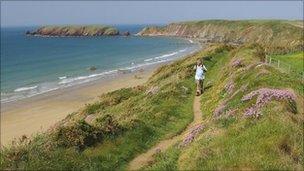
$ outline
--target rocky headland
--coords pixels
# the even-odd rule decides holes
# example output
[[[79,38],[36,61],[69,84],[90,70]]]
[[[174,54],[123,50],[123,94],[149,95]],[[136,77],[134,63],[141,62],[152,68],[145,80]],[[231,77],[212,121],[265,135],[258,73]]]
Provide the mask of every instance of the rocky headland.
[[[158,26],[146,27],[136,35],[143,36],[175,36],[188,38],[195,39],[202,43],[220,43],[235,44],[237,45],[247,43],[257,43],[263,46],[267,49],[276,49],[276,51],[281,51],[298,50],[302,48],[302,41],[301,37],[303,30],[303,26],[299,25],[296,25],[297,21],[273,20],[241,20],[237,21],[227,20],[205,20],[201,21],[196,21],[186,22],[172,23],[165,26],[159,27]]]
[[[108,26],[98,25],[86,25],[84,26],[45,26],[41,27],[36,30],[32,31],[28,31],[27,30],[26,35],[40,36],[51,36],[49,37],[56,36],[112,36],[119,35],[119,30],[116,28]]]

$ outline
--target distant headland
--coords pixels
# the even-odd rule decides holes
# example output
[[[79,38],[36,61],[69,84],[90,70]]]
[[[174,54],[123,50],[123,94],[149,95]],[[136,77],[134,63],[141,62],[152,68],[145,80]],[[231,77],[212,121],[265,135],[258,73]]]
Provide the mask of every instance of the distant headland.
[[[27,30],[26,35],[40,36],[48,36],[52,37],[59,36],[114,36],[119,35],[119,30],[116,28],[110,26],[98,25],[68,25],[66,26],[44,26],[37,29],[33,31],[28,31]],[[126,35],[125,33],[122,35]]]

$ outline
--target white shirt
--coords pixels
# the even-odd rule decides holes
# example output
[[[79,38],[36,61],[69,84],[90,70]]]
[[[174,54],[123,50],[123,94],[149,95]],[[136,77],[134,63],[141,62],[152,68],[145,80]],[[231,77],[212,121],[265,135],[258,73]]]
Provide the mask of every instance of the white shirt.
[[[198,65],[194,66],[196,67],[196,71],[195,78],[197,80],[201,80],[205,79],[204,70],[207,71],[206,67],[204,65],[200,66],[196,66]]]

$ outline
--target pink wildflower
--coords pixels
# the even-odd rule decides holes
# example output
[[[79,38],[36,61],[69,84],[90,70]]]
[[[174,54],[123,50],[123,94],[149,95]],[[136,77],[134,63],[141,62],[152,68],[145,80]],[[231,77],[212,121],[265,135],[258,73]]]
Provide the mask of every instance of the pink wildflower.
[[[241,67],[242,65],[242,63],[240,59],[237,59],[233,60],[231,64],[233,68],[234,66],[236,68],[237,67]]]
[[[261,115],[261,113],[260,109],[273,99],[278,100],[284,100],[295,101],[296,97],[295,94],[287,90],[273,89],[265,88],[261,88],[261,89],[254,91],[244,96],[243,97],[241,100],[244,101],[250,100],[257,95],[258,95],[256,102],[254,105],[246,109],[245,110],[245,116],[257,116]]]
[[[226,92],[229,94],[231,94],[233,91],[235,86],[233,80],[231,80],[224,86],[226,87],[224,87]]]
[[[201,124],[197,124],[199,125],[194,126],[187,135],[184,139],[180,145],[180,147],[182,147],[186,146],[193,141],[196,136],[204,129],[204,126]]]
[[[226,107],[225,104],[226,103],[221,103],[214,111],[213,113],[215,117],[217,117],[221,115],[224,111]]]

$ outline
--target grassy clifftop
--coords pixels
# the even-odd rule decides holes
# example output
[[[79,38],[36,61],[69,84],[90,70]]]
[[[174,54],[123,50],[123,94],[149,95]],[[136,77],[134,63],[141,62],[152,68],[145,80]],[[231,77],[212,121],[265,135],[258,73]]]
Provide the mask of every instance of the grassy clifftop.
[[[79,25],[69,25],[65,26],[45,26],[41,27],[36,30],[32,32],[29,31],[25,34],[32,35],[51,36],[92,36],[111,35],[117,35],[120,33],[119,32],[116,28],[108,26],[98,25],[87,25],[83,26]]]
[[[142,86],[120,90],[100,96],[100,100],[69,116],[45,134],[37,135],[33,140],[23,137],[11,147],[2,149],[1,154],[1,168],[7,169],[124,169],[133,158],[147,150],[160,140],[169,138],[181,132],[193,118],[192,106],[194,93],[193,66],[198,58],[205,56],[204,61],[209,70],[206,77],[206,90],[201,99],[201,109],[203,113],[203,120],[204,129],[189,143],[185,146],[181,147],[179,142],[166,151],[157,154],[155,160],[143,169],[161,170],[168,169],[192,170],[199,169],[302,169],[303,157],[303,134],[302,130],[303,122],[303,81],[261,62],[264,57],[258,45],[249,45],[238,47],[234,47],[223,45],[213,45],[204,50],[157,70],[147,83]]]
[[[303,39],[303,27],[299,21],[275,20],[241,20],[237,21],[223,20],[204,20],[202,21],[183,22],[177,23],[172,23],[166,26],[162,27],[147,27],[138,33],[138,35],[147,36],[178,36],[191,38],[195,38],[202,42],[221,43],[239,44],[248,43],[257,43],[265,47],[266,51],[273,52],[287,52],[296,51],[301,49],[303,45],[302,43]]]
[[[204,121],[202,122],[204,129],[189,146],[180,148],[178,143],[165,152],[157,155],[155,162],[145,169],[151,170],[177,169],[182,170],[196,170],[200,169],[209,170],[227,169],[266,170],[302,170],[304,157],[303,148],[303,124],[304,120],[303,109],[303,81],[294,75],[287,74],[283,71],[260,62],[260,59],[255,46],[245,46],[232,50],[223,56],[206,61],[211,67],[206,77],[206,82],[210,86],[203,95],[201,99],[201,108],[203,112]],[[302,51],[302,57],[298,62],[304,59]]]

